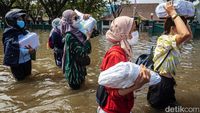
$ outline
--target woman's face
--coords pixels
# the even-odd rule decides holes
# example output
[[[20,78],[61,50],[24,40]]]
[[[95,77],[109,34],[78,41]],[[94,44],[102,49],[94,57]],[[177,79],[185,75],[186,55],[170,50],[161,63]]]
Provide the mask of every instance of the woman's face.
[[[72,21],[76,21],[81,18],[74,12],[72,15]]]

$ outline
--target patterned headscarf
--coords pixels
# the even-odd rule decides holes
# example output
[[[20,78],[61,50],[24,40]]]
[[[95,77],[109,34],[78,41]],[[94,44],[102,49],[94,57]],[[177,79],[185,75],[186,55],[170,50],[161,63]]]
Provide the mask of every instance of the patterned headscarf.
[[[122,16],[115,18],[112,22],[110,26],[110,28],[106,33],[106,39],[110,42],[114,44],[115,44],[119,43],[121,47],[121,49],[122,47],[128,56],[130,60],[131,57],[132,59],[132,54],[133,54],[130,46],[127,40],[130,35],[131,34],[129,34],[134,23],[134,19],[127,16]]]
[[[64,34],[67,32],[70,32],[75,35],[78,39],[80,41],[83,43],[84,43],[84,41],[83,34],[76,28],[72,26],[73,22],[72,17],[75,12],[72,10],[65,10],[62,15],[61,24],[62,24],[61,33]]]

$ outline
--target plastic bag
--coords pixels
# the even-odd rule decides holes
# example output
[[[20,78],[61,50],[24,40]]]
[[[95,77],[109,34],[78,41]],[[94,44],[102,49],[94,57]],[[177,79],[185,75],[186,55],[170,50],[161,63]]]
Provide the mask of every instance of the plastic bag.
[[[195,12],[195,8],[192,2],[181,0],[175,0],[173,3],[174,6],[177,12],[180,16],[185,16],[190,17],[194,16]],[[165,18],[169,16],[166,12],[165,8],[164,8],[166,4],[167,3],[162,3],[157,6],[155,11],[157,16],[160,18]]]
[[[134,82],[138,76],[140,71],[140,66],[135,64],[136,63],[128,62],[121,62],[117,64],[104,71],[101,72],[99,78],[98,77],[98,82],[99,84],[107,87],[116,88],[127,88],[133,85],[134,83]],[[161,79],[159,74],[152,71],[150,71],[151,76],[150,81],[148,84],[149,85],[153,85],[159,83]]]
[[[87,20],[84,20],[83,18],[84,14],[75,9],[74,11],[76,12],[78,16],[80,16],[82,28],[78,29],[83,33],[86,34],[87,31],[92,32],[92,31],[94,28],[97,22],[96,21],[93,17],[90,16]]]

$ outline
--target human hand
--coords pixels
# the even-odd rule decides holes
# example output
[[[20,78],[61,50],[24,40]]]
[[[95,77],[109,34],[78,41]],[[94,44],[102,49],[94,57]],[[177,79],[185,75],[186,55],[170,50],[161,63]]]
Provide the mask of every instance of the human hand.
[[[141,65],[141,68],[140,73],[135,82],[134,83],[134,87],[133,85],[134,89],[139,89],[145,84],[149,82],[150,78],[150,73],[148,69],[145,69],[147,68],[143,65]]]
[[[34,49],[29,45],[24,47],[26,48],[27,50],[28,48],[29,54],[33,54],[35,51],[35,49]]]
[[[171,16],[177,14],[177,13],[172,3],[172,1],[170,1],[166,3],[165,7],[164,7],[166,11],[168,14],[169,15]]]
[[[87,31],[86,35],[87,39],[85,40],[89,40],[91,38],[92,32]]]
[[[84,20],[90,19],[88,18],[92,15],[88,14],[84,14],[83,17]]]

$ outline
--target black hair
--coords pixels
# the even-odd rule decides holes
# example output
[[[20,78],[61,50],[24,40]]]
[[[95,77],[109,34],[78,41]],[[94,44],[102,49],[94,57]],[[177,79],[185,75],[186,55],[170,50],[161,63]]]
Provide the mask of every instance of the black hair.
[[[171,27],[175,27],[175,24],[172,18],[170,17],[168,18],[167,18],[164,24],[164,34],[169,34],[171,29]],[[187,19],[183,16],[181,16],[181,18],[186,25],[187,23]]]

